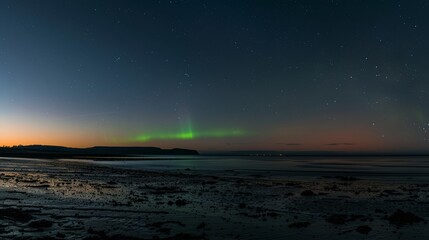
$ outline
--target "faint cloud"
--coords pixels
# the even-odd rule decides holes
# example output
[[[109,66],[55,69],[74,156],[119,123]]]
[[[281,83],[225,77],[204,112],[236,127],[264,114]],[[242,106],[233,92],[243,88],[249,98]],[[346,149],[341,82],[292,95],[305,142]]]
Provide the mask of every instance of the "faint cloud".
[[[250,142],[236,142],[230,143],[232,142],[226,142],[228,143],[224,143],[229,146],[234,145],[248,145],[252,143]]]
[[[324,145],[331,146],[352,146],[357,144],[354,143],[329,143]]]
[[[280,142],[276,144],[282,145],[293,146],[300,146],[303,144],[299,143],[284,143]]]

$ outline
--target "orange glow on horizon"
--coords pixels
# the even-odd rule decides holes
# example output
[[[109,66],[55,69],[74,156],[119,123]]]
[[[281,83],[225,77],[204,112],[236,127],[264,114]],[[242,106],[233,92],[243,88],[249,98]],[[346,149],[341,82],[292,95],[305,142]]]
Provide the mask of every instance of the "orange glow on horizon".
[[[421,146],[408,142],[405,135],[384,138],[381,133],[374,129],[363,126],[348,124],[341,125],[337,124],[319,125],[309,122],[291,125],[271,131],[265,131],[263,135],[257,132],[244,137],[230,138],[210,138],[174,140],[155,140],[142,143],[138,142],[120,141],[124,138],[116,132],[103,132],[98,128],[90,125],[82,126],[67,122],[41,118],[31,118],[23,115],[0,119],[0,145],[10,146],[39,144],[46,145],[57,145],[71,147],[114,146],[151,146],[165,148],[182,148],[195,149],[201,151],[253,151],[258,150],[281,151],[332,151],[361,152],[394,151],[405,146],[411,147],[422,148]]]

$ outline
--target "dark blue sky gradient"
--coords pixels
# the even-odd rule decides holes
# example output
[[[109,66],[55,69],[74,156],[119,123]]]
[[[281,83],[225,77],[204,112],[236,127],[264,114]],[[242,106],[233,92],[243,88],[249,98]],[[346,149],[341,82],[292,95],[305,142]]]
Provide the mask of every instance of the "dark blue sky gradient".
[[[0,143],[5,145],[38,143],[78,146],[103,145],[128,145],[194,148],[200,150],[267,150],[426,151],[429,145],[429,67],[429,18],[427,1],[260,1],[0,1]],[[240,136],[205,136],[192,139],[154,139],[143,142],[135,139],[144,134],[160,135],[183,131],[183,125],[191,125],[194,132],[241,131]]]

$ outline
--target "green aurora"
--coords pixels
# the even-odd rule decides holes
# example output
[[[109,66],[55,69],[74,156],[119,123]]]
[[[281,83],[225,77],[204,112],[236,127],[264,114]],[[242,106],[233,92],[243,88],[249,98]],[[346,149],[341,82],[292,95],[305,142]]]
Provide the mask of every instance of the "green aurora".
[[[147,142],[153,140],[188,140],[200,138],[218,138],[233,137],[237,137],[247,135],[243,130],[233,129],[222,129],[202,131],[196,131],[191,128],[187,128],[180,131],[172,132],[159,132],[143,134],[139,135],[132,140],[142,142]]]

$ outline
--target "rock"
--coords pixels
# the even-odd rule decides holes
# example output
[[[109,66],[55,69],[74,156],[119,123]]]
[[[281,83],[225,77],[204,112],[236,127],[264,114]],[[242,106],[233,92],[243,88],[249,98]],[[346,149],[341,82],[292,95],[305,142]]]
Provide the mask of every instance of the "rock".
[[[415,214],[409,212],[405,212],[401,210],[397,209],[393,214],[388,217],[389,222],[392,224],[399,226],[401,226],[409,224],[418,223],[424,221],[424,219],[415,215]]]
[[[238,207],[241,209],[242,209],[246,208],[246,204],[244,203],[240,203]]]
[[[328,222],[334,224],[341,225],[346,223],[348,219],[348,216],[343,214],[334,214],[330,216],[325,220]]]
[[[36,220],[29,223],[28,226],[34,228],[48,228],[52,226],[53,224],[53,222],[47,220],[41,219],[43,220]]]
[[[201,229],[206,227],[206,223],[202,222],[197,226],[197,229]]]
[[[289,228],[305,228],[309,226],[311,224],[308,222],[295,222],[291,224],[290,223]]]
[[[359,180],[358,178],[350,176],[322,176],[322,178],[326,178],[337,179],[343,181],[355,181]]]
[[[328,217],[325,220],[330,223],[340,225],[344,224],[348,222],[359,220],[364,221],[368,221],[372,219],[363,215],[358,215],[352,214],[354,215],[338,214],[333,214]]]
[[[336,178],[342,181],[355,181],[359,180],[358,178],[350,176],[337,176],[334,178]]]
[[[363,234],[367,234],[373,229],[367,225],[363,225],[358,227],[355,230],[360,233]]]
[[[106,233],[103,231],[101,230],[97,231],[99,230],[94,230],[91,226],[88,230],[88,233],[93,234],[95,234],[101,236],[106,236]]]
[[[4,218],[13,220],[21,222],[26,222],[30,221],[33,217],[28,213],[20,209],[16,208],[3,208],[5,209],[0,209],[0,218]]]
[[[65,234],[58,232],[56,235],[57,238],[64,238],[67,236]]]
[[[57,240],[57,238],[49,236],[45,236],[43,237],[39,237],[35,240]]]
[[[163,227],[159,229],[156,231],[169,235],[171,231],[171,229],[166,227]]]
[[[175,224],[179,226],[185,227],[186,225],[179,221],[162,221],[160,222],[155,222],[151,224],[149,224],[149,226],[157,228],[162,228],[166,227],[163,225],[168,224]]]
[[[203,236],[195,235],[187,233],[179,233],[174,236],[165,238],[165,240],[198,240],[207,239]]]
[[[189,202],[185,200],[179,199],[175,201],[176,206],[183,206],[188,204]]]
[[[315,196],[316,195],[313,191],[309,190],[306,190],[302,192],[301,195],[302,196]]]
[[[373,212],[381,214],[386,214],[386,212],[380,209],[375,209],[375,211]]]

